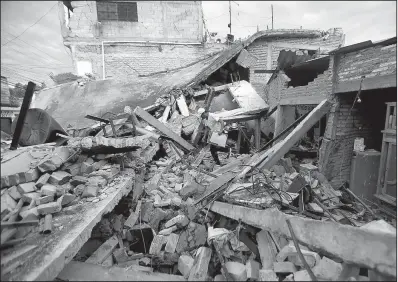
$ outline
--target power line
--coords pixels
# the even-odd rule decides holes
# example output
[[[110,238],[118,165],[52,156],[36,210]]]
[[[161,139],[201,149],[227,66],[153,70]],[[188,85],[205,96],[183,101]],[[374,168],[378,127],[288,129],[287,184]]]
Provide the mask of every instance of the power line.
[[[43,75],[42,73],[38,73],[33,71],[21,69],[15,69],[15,72],[16,71],[21,72],[29,73],[30,76],[36,76],[41,77],[41,76],[45,77],[48,75]],[[7,69],[13,71],[14,69],[7,68],[8,67],[2,67],[5,68],[7,71]]]
[[[55,58],[51,56],[47,53],[39,49],[33,45],[19,38],[17,39],[20,41],[21,41],[26,44],[42,53],[43,53],[51,59],[58,62],[62,63],[62,62]],[[7,33],[12,36],[16,36],[13,34],[12,34],[9,32],[3,29],[0,29],[3,31]],[[12,42],[15,44],[16,44],[16,42]]]
[[[11,40],[7,42],[3,45],[0,47],[3,47],[9,43],[23,35],[26,31],[35,25],[50,12],[58,3],[58,2],[52,6],[46,13],[33,24],[22,32],[21,34]]]
[[[36,77],[34,78],[25,76],[20,74],[15,71],[11,70],[6,70],[4,71],[13,73],[14,78],[15,76],[19,77],[23,79],[26,79],[38,82],[38,83],[42,83],[40,80],[39,82],[40,78],[36,78]]]

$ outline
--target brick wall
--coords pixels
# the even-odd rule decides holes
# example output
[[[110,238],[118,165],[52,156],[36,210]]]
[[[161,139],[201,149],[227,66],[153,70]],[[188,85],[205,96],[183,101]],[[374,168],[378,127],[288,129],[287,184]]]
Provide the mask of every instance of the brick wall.
[[[122,79],[128,76],[146,75],[151,73],[169,70],[185,66],[200,59],[205,57],[214,52],[221,51],[225,46],[220,44],[192,45],[186,45],[133,44],[115,44],[113,45],[105,45],[105,68],[106,78]],[[101,45],[76,45],[74,53],[74,61],[89,61],[92,65],[93,75],[98,79],[102,79],[102,54]]]
[[[323,73],[319,75],[311,82],[304,86],[290,87],[286,89],[282,89],[280,95],[280,99],[291,98],[299,99],[304,98],[310,96],[315,96],[322,97],[326,99],[328,95],[332,90],[332,80],[331,82],[332,71],[329,69]]]
[[[259,94],[265,91],[265,86],[272,75],[263,73],[254,73],[255,70],[268,70],[268,54],[269,50],[268,45],[271,45],[271,56],[270,54],[271,61],[270,65],[272,70],[277,67],[277,60],[279,56],[279,52],[282,50],[298,51],[298,48],[291,47],[287,48],[288,47],[273,46],[279,43],[321,46],[330,49],[338,48],[342,44],[344,36],[342,29],[338,28],[333,28],[328,30],[329,34],[328,38],[318,37],[320,38],[265,38],[259,39],[252,43],[247,49],[248,51],[259,59],[257,63],[252,67],[250,69],[250,82]],[[297,34],[303,31],[301,30],[297,30]]]
[[[110,40],[113,38],[124,38],[132,40],[145,40],[187,42],[202,42],[203,36],[203,25],[201,5],[201,1],[137,1],[138,22],[128,22],[104,21],[98,24],[96,1],[72,1],[72,5],[74,10],[69,22],[70,33],[67,37],[72,38],[76,37],[88,39],[100,38]]]
[[[342,55],[339,62],[337,71],[338,73],[338,81],[344,81],[361,79],[364,74],[367,78],[372,77],[393,74],[398,70],[396,65],[397,57],[396,52],[397,44],[386,46],[377,46]]]
[[[10,93],[9,86],[7,80],[7,78],[2,76],[1,79],[1,105],[9,105],[10,103]]]

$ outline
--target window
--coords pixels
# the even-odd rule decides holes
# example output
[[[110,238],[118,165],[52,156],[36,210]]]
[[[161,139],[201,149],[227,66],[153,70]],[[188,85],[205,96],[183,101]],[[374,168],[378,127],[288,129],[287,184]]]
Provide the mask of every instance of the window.
[[[137,2],[115,2],[101,1],[97,1],[97,11],[98,21],[119,21],[138,22],[137,6]]]

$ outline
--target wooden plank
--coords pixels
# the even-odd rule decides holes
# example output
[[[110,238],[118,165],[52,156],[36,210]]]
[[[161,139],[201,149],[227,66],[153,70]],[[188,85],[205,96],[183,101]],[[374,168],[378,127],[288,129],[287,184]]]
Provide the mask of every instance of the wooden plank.
[[[325,98],[324,96],[316,95],[317,96],[310,95],[308,96],[297,97],[285,98],[281,99],[279,104],[282,106],[285,105],[312,105],[310,104],[316,105],[322,102]]]
[[[132,228],[135,224],[138,218],[141,209],[141,205],[142,203],[140,199],[137,203],[136,209],[134,213],[130,214],[130,215],[126,221],[125,220],[124,226],[126,226],[130,228]]]
[[[260,149],[261,135],[261,120],[260,118],[255,120],[255,146],[258,151]]]
[[[16,150],[17,148],[25,122],[27,112],[29,109],[32,99],[34,91],[36,84],[30,81],[29,80],[26,90],[23,101],[21,106],[16,125],[13,135],[13,137],[10,148],[12,150]]]
[[[239,206],[229,204],[215,201],[211,206],[210,210],[227,217],[237,220],[241,220],[247,224],[272,232],[276,235],[291,238],[290,232],[286,223],[286,219],[290,219],[294,232],[300,244],[307,246],[312,249],[334,257],[342,259],[345,262],[363,266],[370,269],[374,269],[384,274],[391,276],[396,277],[396,242],[397,238],[396,234],[381,232],[377,232],[347,225],[304,218],[285,214],[274,208],[264,210],[260,210]],[[339,242],[337,245],[330,242]]]
[[[53,221],[64,228],[55,228],[52,233],[45,236],[41,234],[31,234],[22,245],[35,244],[38,248],[26,254],[20,261],[21,265],[14,272],[2,275],[1,278],[3,281],[12,280],[16,281],[53,280],[64,267],[76,254],[90,237],[92,229],[101,219],[103,215],[113,210],[123,196],[127,195],[132,190],[132,178],[127,169],[118,176],[118,184],[111,186],[108,183],[107,194],[107,198],[96,203],[86,202],[69,207],[54,215]]]
[[[256,167],[268,169],[274,165],[280,158],[284,156],[295,143],[299,141],[302,136],[323,116],[328,112],[332,104],[326,100],[324,100],[308,114],[286,138],[262,154],[257,158],[237,176],[242,179],[252,168],[252,167]]]
[[[198,167],[202,161],[206,154],[209,150],[210,149],[210,145],[206,145],[205,147],[201,149],[201,150],[194,161],[191,165],[193,167]]]
[[[116,248],[118,244],[118,239],[115,235],[110,238],[97,249],[85,262],[87,263],[96,264],[102,264],[112,253]]]
[[[236,101],[241,108],[253,110],[258,109],[267,109],[270,107],[266,103],[257,93],[250,83],[244,80],[232,84],[228,88],[235,101]]]
[[[190,151],[194,150],[194,147],[189,143],[181,137],[176,134],[162,123],[155,118],[147,112],[140,107],[138,105],[135,110],[136,115],[138,116],[147,122],[161,132],[176,142],[184,148],[185,150]]]
[[[231,83],[232,84],[227,84],[219,86],[214,87],[214,92],[218,92],[223,90],[228,89],[229,86],[233,84]],[[208,91],[207,89],[203,89],[203,90],[198,91],[194,93],[194,97],[197,97],[205,95],[209,92]]]
[[[372,77],[363,79],[362,86],[362,91],[364,90],[381,89],[386,88],[397,87],[396,73],[391,75],[388,75]],[[361,83],[361,79],[356,79],[358,80],[348,81],[338,82],[337,84],[335,93],[341,93],[358,91]]]
[[[180,97],[176,99],[177,104],[179,108],[181,114],[186,117],[189,116],[189,110],[187,105],[186,102],[184,95],[180,95]]]
[[[145,271],[141,271],[133,269],[127,269],[115,266],[109,267],[81,262],[71,261],[62,271],[58,276],[58,278],[64,281],[135,281],[185,281],[184,277],[180,275],[173,275],[162,273],[157,273]]]

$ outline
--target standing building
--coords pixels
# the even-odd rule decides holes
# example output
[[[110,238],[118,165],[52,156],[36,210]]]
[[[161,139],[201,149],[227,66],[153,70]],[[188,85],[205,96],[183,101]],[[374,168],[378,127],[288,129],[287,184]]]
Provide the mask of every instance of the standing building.
[[[90,72],[96,79],[112,78],[117,79],[128,75],[137,76],[170,70],[181,67],[196,61],[215,51],[223,48],[222,44],[214,44],[210,46],[205,42],[201,1],[59,1],[59,10],[62,35],[66,46],[71,49],[76,74],[83,75]]]

